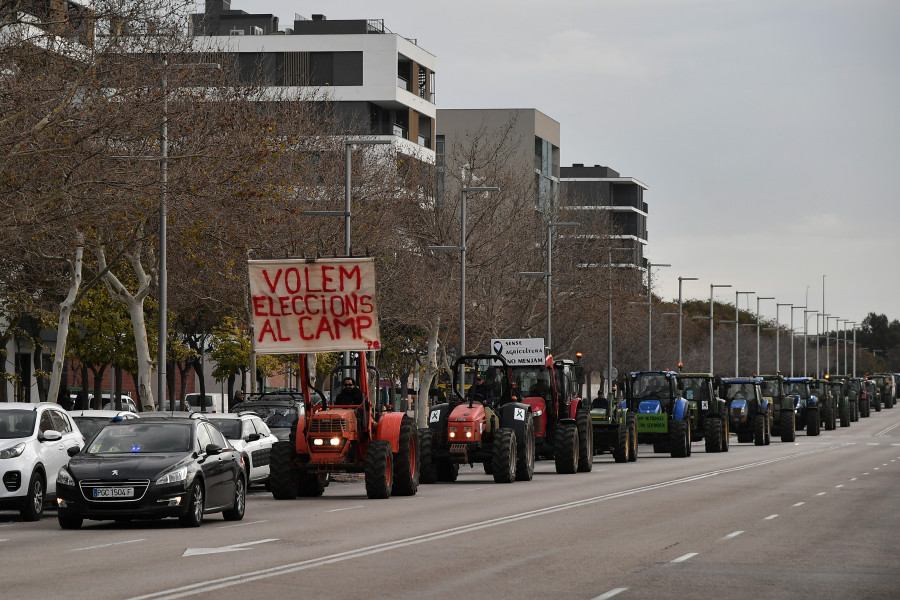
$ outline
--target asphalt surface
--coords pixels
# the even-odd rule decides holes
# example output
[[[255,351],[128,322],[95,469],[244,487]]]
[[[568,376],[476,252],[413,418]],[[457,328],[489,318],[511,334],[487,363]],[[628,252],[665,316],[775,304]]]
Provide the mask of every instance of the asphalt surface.
[[[321,498],[277,501],[261,488],[251,492],[244,521],[233,523],[211,514],[200,529],[182,529],[176,520],[131,523],[89,522],[79,531],[61,531],[51,509],[39,523],[22,523],[15,512],[0,512],[0,599],[63,598],[74,600],[199,598],[204,600],[308,598],[540,598],[558,599],[640,598],[900,599],[900,409],[893,409],[813,438],[800,431],[795,443],[773,442],[767,447],[733,443],[728,454],[705,454],[702,442],[695,442],[690,458],[673,459],[642,445],[636,463],[616,464],[608,454],[595,457],[592,473],[556,475],[552,462],[538,462],[534,481],[497,484],[479,468],[462,468],[458,482],[420,486],[417,496],[368,501],[362,482],[332,483]]]

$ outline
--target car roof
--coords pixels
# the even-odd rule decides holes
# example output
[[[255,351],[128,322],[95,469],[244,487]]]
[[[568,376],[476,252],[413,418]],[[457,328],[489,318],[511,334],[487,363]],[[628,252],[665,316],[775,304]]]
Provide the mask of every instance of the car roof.
[[[241,411],[236,413],[235,412],[223,413],[209,413],[212,415],[207,419],[214,420],[240,420],[243,416],[248,418],[253,417],[260,418],[257,414],[251,411]]]
[[[45,402],[41,403],[19,402],[2,402],[0,405],[0,410],[30,410],[37,411],[42,406],[51,406],[62,409],[62,407],[55,403]]]
[[[140,418],[141,424],[148,423],[182,423],[189,424],[197,421],[197,419],[176,414],[173,417],[169,412],[165,415],[159,414],[154,414],[151,416],[145,416]]]
[[[100,410],[90,409],[88,410],[74,410],[66,411],[73,417],[84,417],[111,418],[121,416],[127,418],[139,418],[138,414],[131,411],[124,410],[120,411],[112,410]]]

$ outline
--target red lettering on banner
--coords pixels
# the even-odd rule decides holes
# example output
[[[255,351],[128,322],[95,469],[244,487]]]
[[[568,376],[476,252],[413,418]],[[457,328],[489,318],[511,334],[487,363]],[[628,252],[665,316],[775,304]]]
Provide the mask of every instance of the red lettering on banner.
[[[348,280],[355,279],[355,284],[353,289],[359,290],[361,287],[361,271],[358,265],[348,270],[342,265],[339,267],[340,287],[340,291],[345,291],[345,281]]]
[[[308,341],[316,339],[316,335],[307,335],[305,332],[304,321],[312,321],[311,317],[301,317],[298,321],[299,325],[299,329],[300,335],[303,340]]]
[[[306,312],[310,314],[319,314],[320,312],[321,311],[313,310],[310,306],[310,299],[314,300],[317,298],[314,296],[306,296],[304,300],[304,304],[306,308]]]
[[[368,295],[364,295],[360,297],[359,302],[362,308],[361,312],[368,314],[374,312],[374,306],[372,302],[372,297]]]
[[[304,300],[303,296],[293,296],[292,299],[292,309],[294,314],[300,315],[305,314],[303,308],[303,300]]]
[[[306,267],[304,270],[306,286],[307,292],[321,292],[321,289],[314,289],[310,284],[310,278],[309,267]]]
[[[301,289],[301,278],[298,268],[293,267],[286,270],[284,274],[284,284],[286,291],[290,294],[297,294]],[[292,289],[290,279],[290,275],[293,275],[293,281],[294,285]]]
[[[283,342],[292,340],[291,339],[291,338],[284,335],[281,330],[280,320],[276,320],[276,325],[278,337],[278,341]]]
[[[276,334],[273,328],[269,319],[266,320],[261,329],[259,337],[257,341],[259,342],[263,342],[263,338],[268,334],[272,336],[272,341],[278,342]]]
[[[334,321],[337,334],[337,339],[341,339],[340,333],[342,328],[350,328],[351,334],[352,339],[358,339],[355,320],[352,318],[344,320],[340,319],[335,319]]]
[[[282,272],[279,268],[276,274],[274,283],[270,280],[268,271],[263,268],[263,275],[270,289],[271,293],[275,293]]]
[[[330,276],[328,272],[333,271],[335,267],[327,266],[322,265],[322,285],[323,291],[328,292],[334,292],[338,290],[334,288],[329,286],[329,284],[334,282],[334,279]]]
[[[318,340],[324,332],[328,332],[328,337],[333,340],[335,337],[334,332],[332,331],[330,322],[328,318],[324,317],[320,320],[319,326],[314,337]]]
[[[290,314],[291,310],[290,309],[290,297],[279,297],[278,300],[279,300],[280,316],[284,316]]]
[[[363,330],[371,328],[373,324],[372,318],[365,316],[356,316],[357,324],[357,328],[360,337],[364,337],[363,334]]]
[[[269,313],[264,312],[265,308],[265,303],[267,298],[263,296],[253,296],[254,316],[267,316]]]

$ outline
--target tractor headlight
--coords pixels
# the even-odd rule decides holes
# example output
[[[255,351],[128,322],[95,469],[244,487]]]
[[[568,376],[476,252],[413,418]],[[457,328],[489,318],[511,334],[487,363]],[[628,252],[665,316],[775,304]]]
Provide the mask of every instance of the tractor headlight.
[[[324,444],[324,439],[320,438],[314,438],[313,441],[313,445],[316,446],[323,446]]]
[[[452,438],[456,438],[457,436],[457,427],[453,426],[449,428],[449,437]]]
[[[464,431],[466,439],[471,439],[473,436],[473,432],[472,427],[464,427]]]
[[[341,443],[341,439],[337,437],[335,437],[330,439],[330,445],[333,446],[339,446]]]

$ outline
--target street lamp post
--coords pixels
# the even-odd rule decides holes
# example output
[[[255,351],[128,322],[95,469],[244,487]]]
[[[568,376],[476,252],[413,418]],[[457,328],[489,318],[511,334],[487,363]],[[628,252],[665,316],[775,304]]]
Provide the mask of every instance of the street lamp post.
[[[835,332],[838,339],[836,346],[836,351],[837,371],[841,374],[850,374],[847,365],[847,348],[846,327],[846,323],[850,321],[847,319],[838,319],[838,331]],[[843,348],[844,352],[843,371],[840,367],[840,335],[843,331],[843,341],[844,339]]]
[[[791,325],[790,329],[791,333],[791,377],[794,377],[794,339],[795,335],[794,322],[794,310],[806,309],[806,306],[792,306],[791,311]]]
[[[826,374],[830,375],[830,338],[829,334],[830,326],[830,322],[833,318],[837,322],[840,318],[836,316],[828,316],[826,320],[826,362]],[[837,346],[837,340],[836,342],[836,348]]]
[[[776,358],[775,365],[776,373],[780,373],[780,307],[784,306],[788,306],[792,307],[794,305],[790,303],[776,303]]]
[[[547,317],[545,346],[549,355],[552,348],[552,229],[558,227],[577,227],[581,223],[573,222],[549,222],[546,224],[547,234],[547,267],[546,271],[538,272],[520,272],[521,275],[529,275],[542,276],[546,278],[546,299]]]
[[[678,363],[679,367],[683,364],[682,355],[682,345],[683,323],[683,311],[682,288],[682,281],[695,281],[699,279],[695,277],[682,277],[678,276],[679,285],[678,308]]]
[[[757,347],[756,374],[758,375],[761,371],[760,344],[761,333],[760,324],[761,324],[760,317],[760,300],[775,300],[775,297],[757,297],[756,325],[757,335]]]
[[[820,377],[820,343],[821,333],[825,333],[827,339],[827,321],[829,317],[829,314],[820,313],[816,319],[816,377]],[[823,323],[821,330],[819,326],[820,318]]]
[[[731,284],[710,284],[710,313],[709,317],[710,323],[710,349],[709,372],[714,375],[714,293],[714,288],[728,288],[732,287]]]
[[[612,280],[612,266],[611,257],[612,251],[632,251],[635,249],[628,247],[622,247],[614,248],[610,247],[608,250],[608,259],[607,266],[609,270],[607,274],[608,284],[608,346],[607,369],[604,384],[606,389],[604,390],[611,403],[613,400],[612,395],[613,365],[612,353],[613,349],[612,334],[612,288],[611,284]]]
[[[857,356],[856,333],[856,322],[848,321],[852,328],[853,334],[853,353],[852,374],[853,378],[857,376],[856,370]],[[845,340],[845,351],[846,349],[846,339]],[[844,337],[846,338],[846,332]]]
[[[815,314],[817,315],[819,311],[811,309],[807,309],[809,310],[804,310],[804,369],[803,376],[806,377],[809,373],[807,364],[808,346],[808,318],[809,314]]]
[[[648,261],[648,334],[648,371],[652,370],[652,271],[653,267],[671,267],[671,264],[663,263],[653,263]]]
[[[739,295],[748,295],[755,294],[755,291],[736,291],[735,294],[735,375],[733,376],[737,377],[740,375],[739,370],[739,329],[740,325],[739,320]]]

